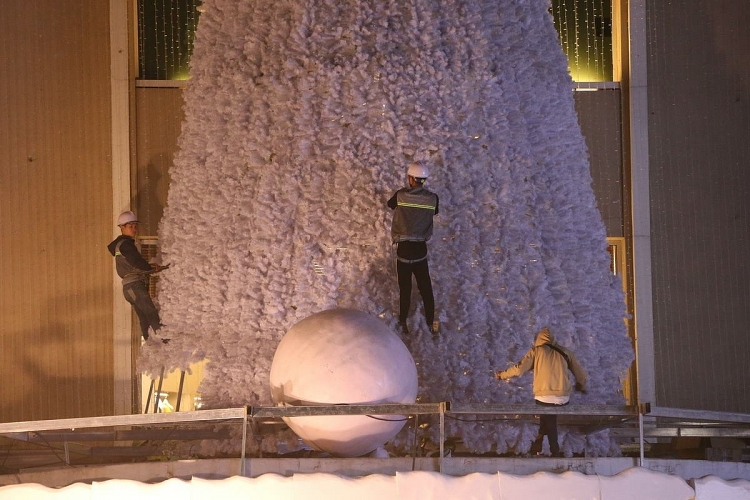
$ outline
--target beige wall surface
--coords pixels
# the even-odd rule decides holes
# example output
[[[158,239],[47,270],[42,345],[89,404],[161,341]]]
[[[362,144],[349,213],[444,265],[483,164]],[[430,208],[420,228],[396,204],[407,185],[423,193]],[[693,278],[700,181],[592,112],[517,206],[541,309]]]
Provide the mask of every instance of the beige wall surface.
[[[4,0],[0,18],[0,218],[4,238],[0,238],[0,371],[0,422],[111,414],[113,405],[112,368],[112,260],[105,248],[112,235],[112,195],[109,65],[109,3],[90,0]]]
[[[580,126],[588,147],[593,190],[609,237],[623,237],[623,185],[622,152],[621,93],[619,89],[579,92],[575,92],[575,105]]]
[[[746,375],[750,351],[750,267],[747,250],[750,243],[750,76],[750,11],[746,0],[686,0],[682,2],[647,0],[648,50],[648,91],[652,252],[653,312],[656,395],[658,405],[750,413],[750,384]]]
[[[158,228],[166,203],[169,184],[169,172],[176,150],[184,114],[182,110],[182,88],[156,87],[154,88],[138,88],[136,92],[136,161],[137,167],[136,178],[137,192],[135,197],[137,201],[138,216],[141,223],[141,236],[157,236]]]

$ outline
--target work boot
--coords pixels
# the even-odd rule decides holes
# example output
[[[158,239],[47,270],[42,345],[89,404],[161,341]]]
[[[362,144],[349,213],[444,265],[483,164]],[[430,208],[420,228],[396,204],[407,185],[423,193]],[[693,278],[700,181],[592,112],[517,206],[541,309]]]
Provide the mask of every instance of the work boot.
[[[529,453],[532,455],[536,455],[540,453],[541,453],[543,444],[543,436],[538,436],[532,444],[531,449],[530,447]]]
[[[161,337],[159,332],[157,329],[152,336],[152,338],[153,338],[160,341],[164,344],[168,344],[170,341],[170,339],[168,338]]]
[[[408,335],[409,333],[408,325],[407,324],[405,320],[403,321],[399,321],[399,325],[401,329],[402,334],[404,335]]]

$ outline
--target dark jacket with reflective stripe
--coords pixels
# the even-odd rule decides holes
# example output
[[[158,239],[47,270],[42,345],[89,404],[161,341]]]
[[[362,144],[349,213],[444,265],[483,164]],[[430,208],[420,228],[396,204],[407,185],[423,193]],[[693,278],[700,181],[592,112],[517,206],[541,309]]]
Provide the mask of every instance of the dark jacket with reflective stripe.
[[[438,214],[438,206],[439,200],[436,194],[420,186],[415,188],[404,188],[397,191],[388,202],[388,206],[395,210],[392,225],[391,235],[393,242],[410,241],[428,241],[433,233],[433,216]]]
[[[150,264],[142,257],[135,244],[135,240],[131,236],[121,235],[108,245],[108,249],[115,258],[116,268],[117,273],[122,279],[124,285],[138,281],[145,280],[152,268]]]

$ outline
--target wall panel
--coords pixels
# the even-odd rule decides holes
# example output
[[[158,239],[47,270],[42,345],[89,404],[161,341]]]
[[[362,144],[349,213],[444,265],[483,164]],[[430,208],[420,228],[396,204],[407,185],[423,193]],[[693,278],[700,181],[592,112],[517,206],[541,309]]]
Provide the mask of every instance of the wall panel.
[[[750,386],[745,375],[750,354],[750,265],[746,262],[750,237],[750,179],[746,169],[750,155],[750,30],[750,12],[745,1],[731,0],[669,2],[647,0],[648,50],[648,90],[654,332],[657,404],[665,406],[750,413]]]
[[[608,237],[623,237],[623,191],[622,152],[621,93],[619,89],[604,90],[579,92],[575,92],[575,104],[580,126],[588,147],[593,189],[604,221]]]
[[[105,249],[112,232],[112,183],[110,162],[109,3],[90,0],[5,0],[0,20],[0,222],[4,235],[0,240],[0,375],[6,383],[0,384],[0,421],[12,421],[110,414],[113,406],[112,369],[112,262]]]
[[[169,175],[168,171],[172,164],[184,114],[182,110],[182,89],[173,87],[139,87],[136,92],[136,155],[137,171],[136,175],[138,216],[141,221],[141,236],[157,236],[158,227],[166,202],[169,183]]]

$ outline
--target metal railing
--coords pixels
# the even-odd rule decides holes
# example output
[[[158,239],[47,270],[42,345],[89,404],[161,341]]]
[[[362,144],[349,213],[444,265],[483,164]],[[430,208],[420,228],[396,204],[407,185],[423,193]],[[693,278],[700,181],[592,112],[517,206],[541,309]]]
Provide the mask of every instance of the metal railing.
[[[532,404],[513,405],[509,404],[438,403],[325,405],[307,406],[251,406],[236,408],[167,413],[156,413],[0,423],[0,436],[19,439],[25,433],[66,430],[78,431],[95,428],[173,424],[185,424],[199,422],[236,422],[242,425],[241,474],[245,474],[246,451],[249,423],[255,430],[260,419],[275,419],[311,416],[374,415],[437,415],[439,419],[439,470],[443,473],[443,461],[445,456],[446,430],[445,422],[446,416],[455,418],[464,415],[490,415],[503,416],[507,420],[543,414],[555,414],[560,416],[591,417],[610,417],[621,422],[612,421],[604,425],[613,427],[638,419],[639,466],[644,466],[645,437],[669,437],[691,435],[732,435],[750,438],[750,415],[746,414],[653,407],[648,404],[633,406],[603,405],[571,405],[556,407],[539,406]],[[681,420],[673,424],[673,429],[656,426],[657,419]],[[69,432],[65,436],[74,437]]]

